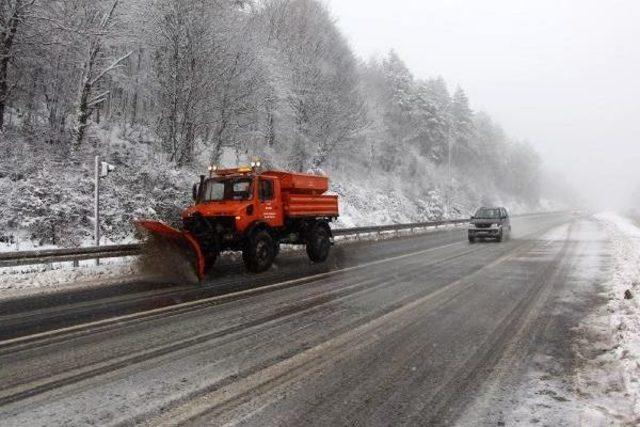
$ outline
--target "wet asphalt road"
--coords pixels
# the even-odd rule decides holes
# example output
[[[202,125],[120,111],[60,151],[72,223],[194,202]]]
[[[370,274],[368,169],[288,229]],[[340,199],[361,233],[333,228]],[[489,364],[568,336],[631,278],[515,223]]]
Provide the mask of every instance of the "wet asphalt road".
[[[513,238],[503,243],[468,244],[463,230],[441,231],[414,237],[339,245],[328,264],[314,267],[300,254],[284,255],[275,269],[262,276],[246,275],[233,266],[204,287],[144,284],[135,287],[63,294],[57,298],[21,300],[1,306],[0,329],[4,341],[0,342],[0,425],[169,424],[217,425],[226,424],[265,425],[444,425],[500,422],[505,389],[518,387],[518,379],[504,364],[525,370],[529,359],[540,349],[553,349],[571,340],[570,329],[597,302],[595,281],[575,274],[587,252],[597,258],[602,236],[588,237],[600,226],[589,219],[564,214],[513,219]],[[558,297],[569,287],[581,290],[583,298],[560,316],[554,316]],[[560,370],[572,371],[571,351],[558,351]],[[46,333],[62,326],[71,329]]]

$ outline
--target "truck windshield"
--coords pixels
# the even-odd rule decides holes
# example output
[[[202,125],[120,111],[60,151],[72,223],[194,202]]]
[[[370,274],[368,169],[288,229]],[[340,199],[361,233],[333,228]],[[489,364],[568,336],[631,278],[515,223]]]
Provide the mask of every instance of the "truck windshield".
[[[201,197],[201,202],[222,201],[243,201],[250,200],[253,194],[252,189],[252,178],[227,178],[225,179],[213,179],[209,180],[205,183],[205,187]]]
[[[476,214],[474,218],[483,219],[497,219],[501,217],[500,213],[500,209],[479,209]]]

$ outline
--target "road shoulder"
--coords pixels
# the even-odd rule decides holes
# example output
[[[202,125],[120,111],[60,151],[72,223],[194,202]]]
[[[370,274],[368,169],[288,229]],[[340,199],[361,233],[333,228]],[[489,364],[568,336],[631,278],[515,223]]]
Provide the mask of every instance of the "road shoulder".
[[[640,424],[640,228],[630,219],[614,213],[603,213],[595,216],[611,240],[611,271],[607,280],[603,285],[602,297],[607,302],[599,307],[583,323],[579,329],[584,338],[574,346],[582,364],[577,376],[577,389],[586,407],[586,411],[598,419],[603,419],[616,424],[635,425]]]
[[[611,319],[610,306],[612,268],[615,254],[610,233],[599,220],[583,219],[576,223],[569,237],[571,247],[567,273],[550,284],[554,290],[538,306],[528,324],[506,352],[474,400],[466,409],[456,425],[599,425],[622,422],[626,419],[598,408],[603,400],[597,395],[610,393],[591,378],[600,362],[599,355],[611,348],[597,339],[605,331],[597,331],[604,321]],[[618,382],[615,371],[610,371],[609,377]]]

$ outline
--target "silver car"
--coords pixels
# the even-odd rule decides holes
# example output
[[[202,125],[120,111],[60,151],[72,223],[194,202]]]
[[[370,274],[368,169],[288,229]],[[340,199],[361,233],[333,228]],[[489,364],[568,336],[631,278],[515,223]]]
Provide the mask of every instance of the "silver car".
[[[511,225],[508,211],[502,207],[481,207],[471,218],[468,229],[468,236],[469,242],[473,243],[478,239],[494,239],[499,242],[509,237],[511,230]]]

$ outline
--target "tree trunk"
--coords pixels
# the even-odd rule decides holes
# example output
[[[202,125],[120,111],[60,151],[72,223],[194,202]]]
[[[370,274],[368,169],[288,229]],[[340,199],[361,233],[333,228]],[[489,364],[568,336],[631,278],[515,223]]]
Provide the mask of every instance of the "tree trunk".
[[[139,77],[141,69],[142,55],[142,50],[140,47],[138,50],[138,58],[136,70],[136,75],[135,80],[134,91],[132,103],[132,108],[131,127],[135,126],[137,122],[138,110],[138,105]]]
[[[22,7],[22,0],[17,0],[15,6],[13,13],[8,20],[6,29],[0,35],[2,37],[0,49],[0,132],[4,127],[4,118],[8,96],[8,66],[10,61],[13,44],[20,19],[19,12]]]
[[[91,110],[88,105],[89,98],[92,87],[90,82],[91,70],[93,66],[93,59],[90,59],[90,61],[86,68],[85,80],[83,84],[80,99],[78,106],[77,126],[76,147],[78,147],[83,143],[88,120],[91,114]]]

